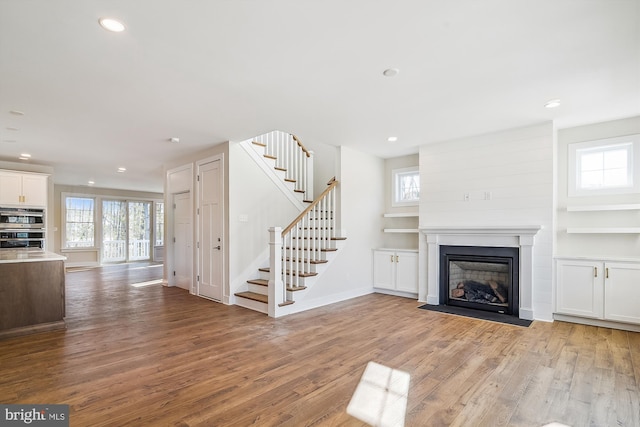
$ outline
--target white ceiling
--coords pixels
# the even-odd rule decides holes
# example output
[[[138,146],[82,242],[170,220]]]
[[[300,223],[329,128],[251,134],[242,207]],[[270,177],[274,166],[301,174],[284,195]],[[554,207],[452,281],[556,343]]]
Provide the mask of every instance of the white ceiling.
[[[554,120],[559,128],[640,115],[640,0],[456,0],[450,1],[416,0],[91,0],[0,0],[0,160],[16,161],[22,151],[33,155],[29,162],[54,166],[56,183],[84,186],[92,178],[98,187],[162,191],[162,166],[166,161],[229,140],[238,141],[275,129],[296,133],[309,147],[316,143],[345,145],[386,158],[415,153],[419,145]],[[107,16],[121,19],[128,29],[122,33],[109,33],[98,26],[98,18]],[[544,102],[559,97],[563,104],[555,110],[544,109]],[[398,77],[383,77],[382,71],[392,66],[401,69]],[[123,175],[115,172],[120,165],[129,169]],[[11,115],[10,110],[24,111],[24,116]],[[389,135],[400,138],[394,143],[386,142]],[[171,137],[180,137],[180,144],[169,143]]]

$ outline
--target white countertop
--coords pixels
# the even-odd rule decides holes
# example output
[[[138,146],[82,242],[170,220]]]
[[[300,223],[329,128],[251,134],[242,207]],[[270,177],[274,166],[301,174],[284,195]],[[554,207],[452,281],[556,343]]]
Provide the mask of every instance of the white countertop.
[[[52,252],[28,250],[23,249],[11,250],[4,249],[0,251],[0,263],[34,262],[49,261],[63,261],[67,259],[66,257]]]

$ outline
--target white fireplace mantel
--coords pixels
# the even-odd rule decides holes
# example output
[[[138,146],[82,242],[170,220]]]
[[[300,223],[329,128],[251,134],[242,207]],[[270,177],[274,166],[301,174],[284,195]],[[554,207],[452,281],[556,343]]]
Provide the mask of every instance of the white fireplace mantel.
[[[520,263],[519,270],[519,302],[519,316],[524,319],[533,320],[533,248],[535,235],[543,228],[539,225],[505,226],[494,226],[428,226],[420,227],[420,232],[423,237],[420,241],[420,254],[426,253],[426,266],[421,262],[419,274],[420,279],[419,292],[419,300],[434,305],[439,305],[440,301],[439,270],[439,245],[475,246],[500,247],[518,247]],[[420,261],[425,259],[423,254]]]

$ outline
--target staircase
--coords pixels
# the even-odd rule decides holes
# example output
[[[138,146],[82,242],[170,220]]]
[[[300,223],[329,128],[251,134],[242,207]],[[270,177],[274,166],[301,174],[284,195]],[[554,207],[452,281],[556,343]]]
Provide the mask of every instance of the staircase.
[[[269,228],[270,253],[268,265],[258,269],[257,276],[246,281],[246,289],[235,293],[236,305],[268,314],[272,317],[280,317],[296,310],[286,309],[304,296],[306,290],[314,284],[335,255],[345,238],[336,235],[336,189],[338,182],[333,178],[327,184],[327,188],[314,200],[309,200],[309,196],[312,192],[312,180],[307,175],[314,170],[306,159],[312,159],[312,155],[295,136],[281,132],[280,135],[270,135],[252,140],[251,144],[255,150],[264,150],[262,157],[272,164],[274,171],[281,174],[281,179],[306,207],[301,212],[286,228],[276,227]],[[273,140],[280,148],[272,147]]]

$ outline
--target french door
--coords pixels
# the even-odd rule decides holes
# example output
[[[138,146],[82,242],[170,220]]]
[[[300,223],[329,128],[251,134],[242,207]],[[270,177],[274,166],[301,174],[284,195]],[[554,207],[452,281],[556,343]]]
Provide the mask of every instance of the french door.
[[[152,202],[143,201],[103,200],[102,205],[102,262],[120,262],[146,260],[151,259],[151,232]]]

